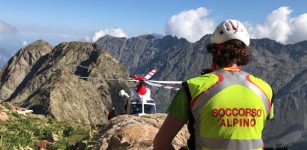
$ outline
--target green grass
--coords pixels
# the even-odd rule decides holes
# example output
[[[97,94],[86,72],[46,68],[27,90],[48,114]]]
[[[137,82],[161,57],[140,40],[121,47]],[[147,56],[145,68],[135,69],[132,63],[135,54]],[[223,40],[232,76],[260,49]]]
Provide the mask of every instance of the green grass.
[[[85,137],[88,137],[90,130],[80,125],[67,123],[60,123],[51,118],[41,119],[20,115],[14,112],[9,114],[10,118],[9,120],[0,124],[0,150],[10,150],[17,149],[20,147],[24,147],[28,146],[34,149],[39,149],[35,145],[36,141],[41,140],[48,140],[52,132],[53,133],[59,135],[59,141],[52,144],[50,149],[69,149],[70,146],[75,143],[84,140]],[[90,139],[88,139],[83,142],[86,143],[90,143]]]

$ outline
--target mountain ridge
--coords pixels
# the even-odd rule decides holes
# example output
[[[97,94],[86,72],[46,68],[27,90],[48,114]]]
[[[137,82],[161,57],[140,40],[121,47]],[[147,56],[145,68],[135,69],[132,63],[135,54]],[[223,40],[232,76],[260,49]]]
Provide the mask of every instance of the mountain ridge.
[[[36,114],[50,115],[58,121],[63,122],[67,121],[80,123],[88,125],[107,123],[107,116],[112,104],[119,109],[125,108],[117,96],[119,90],[127,88],[126,84],[119,81],[106,81],[107,78],[116,78],[117,76],[128,77],[127,72],[123,66],[116,60],[112,56],[108,54],[106,50],[95,44],[82,42],[63,42],[51,49],[48,49],[48,53],[40,56],[41,61],[29,61],[27,52],[33,50],[28,47],[42,47],[42,41],[36,41],[25,48],[15,55],[7,66],[12,66],[19,68],[23,65],[26,71],[23,75],[18,71],[13,72],[9,69],[2,70],[1,77],[8,73],[13,79],[16,75],[21,79],[12,90],[13,92],[7,93],[6,102],[11,102],[18,106],[30,109]],[[12,81],[1,80],[0,89],[5,91]],[[82,66],[87,68],[79,67]]]

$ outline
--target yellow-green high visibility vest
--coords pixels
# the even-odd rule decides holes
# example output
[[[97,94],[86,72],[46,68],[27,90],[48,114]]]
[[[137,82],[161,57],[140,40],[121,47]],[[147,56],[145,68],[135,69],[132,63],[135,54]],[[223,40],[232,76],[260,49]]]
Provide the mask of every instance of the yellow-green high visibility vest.
[[[241,150],[254,149],[262,149],[263,145],[262,138],[261,138],[264,125],[271,108],[272,89],[266,82],[242,71],[228,71],[222,69],[209,74],[191,79],[187,81],[192,99],[190,103],[190,107],[195,121],[194,127],[195,133],[195,139],[196,149],[200,150],[209,149],[232,149],[236,150],[243,149]],[[208,77],[216,82],[209,87],[203,82],[204,78],[208,81]]]

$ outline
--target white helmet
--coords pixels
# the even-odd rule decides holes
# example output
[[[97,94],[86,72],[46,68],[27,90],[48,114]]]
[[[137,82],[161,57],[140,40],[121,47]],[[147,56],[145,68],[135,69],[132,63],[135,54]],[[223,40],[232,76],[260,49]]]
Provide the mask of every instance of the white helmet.
[[[211,37],[210,42],[210,44],[220,44],[225,42],[229,40],[236,39],[241,41],[247,46],[249,46],[250,42],[250,39],[249,34],[244,26],[240,21],[236,20],[225,20],[217,26]]]

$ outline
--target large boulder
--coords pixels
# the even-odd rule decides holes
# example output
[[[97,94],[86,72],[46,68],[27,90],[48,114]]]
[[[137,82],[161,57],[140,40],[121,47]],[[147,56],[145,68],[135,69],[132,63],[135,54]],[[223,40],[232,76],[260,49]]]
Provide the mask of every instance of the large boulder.
[[[117,149],[134,150],[138,150],[153,149],[153,140],[156,134],[160,128],[166,117],[166,114],[157,113],[157,114],[141,116],[141,117],[129,115],[121,115],[114,118],[94,136],[95,141],[99,143],[95,149],[105,150],[108,149]],[[177,135],[174,139],[172,143],[175,149],[179,149],[187,146],[187,139],[189,138],[189,134],[186,125]]]

